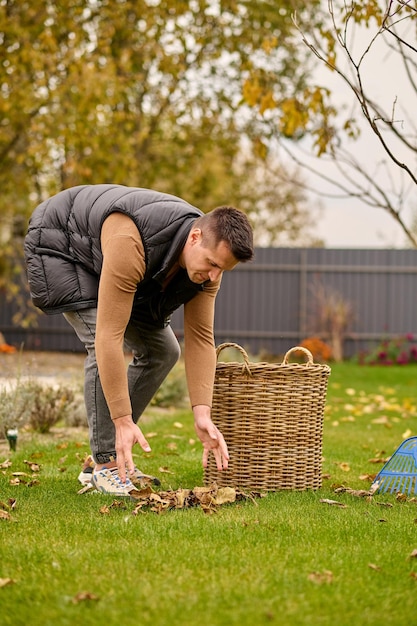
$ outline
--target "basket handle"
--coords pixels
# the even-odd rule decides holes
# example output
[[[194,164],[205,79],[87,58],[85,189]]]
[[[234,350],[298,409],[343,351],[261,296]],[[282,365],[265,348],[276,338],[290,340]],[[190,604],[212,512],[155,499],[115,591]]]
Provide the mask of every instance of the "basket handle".
[[[289,357],[293,352],[300,351],[304,353],[307,357],[308,361],[306,365],[310,366],[314,364],[313,360],[313,356],[311,352],[307,349],[301,346],[296,346],[290,349],[289,349],[285,355],[282,363],[284,364],[288,364]]]
[[[248,374],[252,375],[250,368],[249,358],[245,350],[238,344],[230,342],[231,343],[227,342],[219,345],[216,349],[216,354],[218,358],[222,350],[228,348],[234,348],[238,350],[242,354],[244,361],[242,368],[242,372],[245,368]]]

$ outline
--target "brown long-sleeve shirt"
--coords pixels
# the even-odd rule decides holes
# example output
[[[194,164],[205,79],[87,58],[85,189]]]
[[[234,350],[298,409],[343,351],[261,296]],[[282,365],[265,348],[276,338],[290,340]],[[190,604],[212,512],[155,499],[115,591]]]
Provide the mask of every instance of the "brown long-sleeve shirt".
[[[134,297],[138,283],[143,279],[145,272],[145,258],[143,244],[137,227],[129,217],[120,213],[113,213],[104,222],[101,234],[101,242],[103,257],[103,263],[99,287],[96,338],[96,355],[101,383],[112,419],[131,414],[131,409],[123,347],[124,332],[129,321]],[[191,405],[211,405],[216,361],[213,332],[215,299],[221,280],[207,284],[201,292],[184,306],[184,320],[185,368]]]

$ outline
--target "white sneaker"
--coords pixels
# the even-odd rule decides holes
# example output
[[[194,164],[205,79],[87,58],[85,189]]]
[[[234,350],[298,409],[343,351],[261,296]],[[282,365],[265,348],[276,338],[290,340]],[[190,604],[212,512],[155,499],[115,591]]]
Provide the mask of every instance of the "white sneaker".
[[[133,476],[129,476],[132,483],[139,486],[150,483],[156,486],[160,486],[161,483],[159,479],[153,476],[145,474],[135,467]],[[85,461],[82,470],[78,476],[78,480],[83,486],[87,486],[91,483],[94,467],[94,460],[90,455]]]
[[[135,486],[127,476],[124,484],[119,476],[116,468],[112,469],[104,468],[97,471],[93,471],[91,478],[91,483],[95,489],[107,495],[130,497],[130,493],[132,490],[136,490]]]

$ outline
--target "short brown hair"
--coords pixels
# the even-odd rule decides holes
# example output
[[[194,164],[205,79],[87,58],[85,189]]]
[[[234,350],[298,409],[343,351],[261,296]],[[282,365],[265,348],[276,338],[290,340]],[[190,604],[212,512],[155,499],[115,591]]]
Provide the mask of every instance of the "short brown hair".
[[[242,262],[248,261],[252,259],[254,255],[253,242],[253,232],[247,216],[241,210],[228,206],[221,206],[198,218],[194,224],[194,227],[201,228],[203,240],[208,236],[213,238],[214,244],[216,247],[222,240],[229,246],[230,250],[237,261]]]

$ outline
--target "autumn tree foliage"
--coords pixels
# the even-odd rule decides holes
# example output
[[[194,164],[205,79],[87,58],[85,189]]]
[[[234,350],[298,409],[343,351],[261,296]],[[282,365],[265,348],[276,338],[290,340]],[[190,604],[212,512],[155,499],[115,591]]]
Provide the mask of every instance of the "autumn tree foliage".
[[[305,53],[294,36],[291,1],[247,0],[41,0],[35,3],[24,0],[0,0],[0,160],[1,210],[3,223],[9,216],[16,232],[25,228],[27,215],[41,199],[64,188],[83,183],[114,182],[127,185],[153,187],[182,196],[205,211],[225,202],[240,205],[254,218],[258,211],[273,211],[275,218],[261,236],[266,243],[280,240],[287,229],[289,243],[308,231],[312,218],[303,193],[292,183],[299,175],[294,167],[289,171],[271,155],[266,155],[258,131],[258,111],[252,106],[258,102],[262,113],[304,88],[308,71]],[[301,11],[313,9],[317,0],[298,4]],[[266,171],[278,176],[272,186]],[[265,216],[258,224],[267,223]]]

